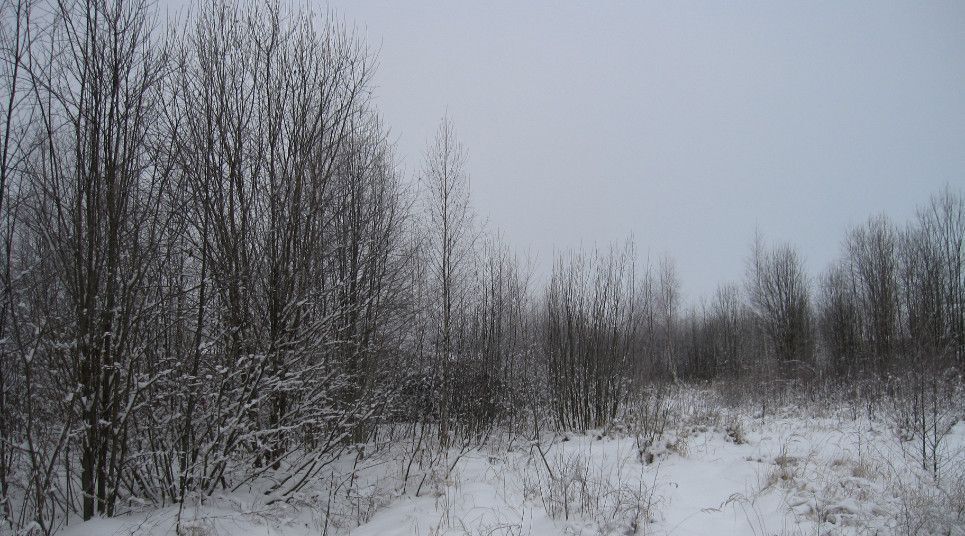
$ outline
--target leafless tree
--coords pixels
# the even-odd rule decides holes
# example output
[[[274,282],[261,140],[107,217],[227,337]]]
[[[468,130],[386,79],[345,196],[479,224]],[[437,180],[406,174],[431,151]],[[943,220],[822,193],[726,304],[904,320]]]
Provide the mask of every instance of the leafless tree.
[[[769,345],[769,350],[785,373],[796,374],[811,364],[813,347],[810,290],[802,261],[794,249],[785,244],[769,249],[758,235],[749,265],[747,287],[751,305],[759,325]]]
[[[883,371],[890,365],[898,344],[897,232],[884,217],[870,219],[866,226],[852,230],[847,239],[847,246],[850,274],[861,320],[863,348],[862,357],[867,363],[868,370]]]
[[[836,264],[831,266],[822,278],[818,322],[822,352],[827,360],[826,365],[835,376],[848,378],[853,376],[860,368],[860,358],[862,345],[860,307],[852,282],[851,272],[846,265]]]
[[[917,326],[915,339],[948,353],[961,367],[965,359],[965,279],[965,196],[947,188],[934,196],[918,213],[917,226],[910,231],[904,244],[905,274],[912,286],[906,285],[906,293],[911,292],[909,306],[910,322]]]
[[[664,256],[659,263],[659,269],[656,284],[655,304],[659,321],[659,333],[662,370],[674,380],[678,377],[678,358],[676,345],[678,312],[680,299],[680,284],[675,262],[670,256]]]
[[[386,355],[385,345],[399,337],[402,323],[397,316],[407,256],[401,244],[406,206],[383,125],[368,103],[372,58],[349,30],[329,19],[321,24],[307,13],[290,13],[275,5],[215,3],[205,5],[179,48],[178,66],[170,84],[172,157],[185,187],[190,224],[186,236],[192,255],[189,272],[193,339],[190,364],[179,372],[189,380],[177,441],[181,458],[178,498],[189,488],[208,493],[225,484],[224,472],[235,457],[250,457],[254,462],[243,482],[272,470],[286,471],[272,491],[282,497],[304,486],[347,440],[364,438],[369,417],[382,406],[374,397],[380,386],[378,359]],[[201,389],[214,389],[219,394],[209,407],[199,408]],[[171,471],[160,466],[151,472],[163,476]]]
[[[0,414],[0,523],[16,533],[20,525],[14,512],[12,478],[22,454],[17,445],[23,444],[24,422],[24,405],[29,394],[25,390],[22,372],[30,366],[29,357],[17,336],[18,314],[12,265],[22,183],[23,160],[28,155],[27,130],[33,108],[30,102],[29,79],[25,72],[29,50],[32,3],[25,0],[6,0],[0,3],[0,94],[3,98],[0,102],[0,212],[0,315]]]
[[[898,250],[899,290],[905,337],[899,375],[895,375],[890,383],[896,419],[902,438],[911,442],[924,468],[938,478],[942,472],[944,443],[957,419],[958,408],[949,403],[961,381],[961,342],[963,294],[962,269],[965,241],[965,202],[961,196],[946,188],[919,211],[917,221],[908,228],[902,236]]]
[[[446,442],[449,434],[451,386],[451,370],[462,350],[461,331],[465,328],[468,291],[473,270],[475,241],[474,216],[469,201],[469,179],[466,167],[466,151],[457,138],[452,122],[444,117],[427,151],[421,178],[425,192],[425,209],[428,217],[427,228],[426,258],[430,292],[430,310],[433,316],[432,334],[433,376],[439,390],[438,405],[441,438]]]
[[[159,242],[167,223],[158,209],[170,176],[154,156],[151,140],[159,114],[159,82],[166,66],[164,47],[153,38],[145,3],[137,1],[81,0],[57,3],[43,35],[31,51],[30,76],[38,114],[38,144],[26,166],[30,187],[25,229],[22,269],[31,270],[27,303],[37,330],[45,335],[38,346],[55,386],[76,386],[54,399],[64,400],[62,411],[77,418],[53,426],[80,436],[80,490],[83,518],[113,512],[128,459],[128,434],[133,413],[145,402],[141,394],[152,379],[141,369],[146,356],[147,329],[157,318],[150,296],[154,282],[149,275],[161,263]],[[55,446],[45,453],[53,459],[70,445],[55,439]]]
[[[513,413],[520,413],[531,403],[532,377],[536,372],[529,357],[534,343],[528,272],[517,256],[511,253],[508,245],[497,235],[483,237],[475,280],[470,288],[470,302],[468,327],[463,358],[453,371],[453,414],[456,420],[477,437],[493,425],[503,423],[514,425]]]
[[[744,361],[750,352],[748,341],[751,336],[747,311],[741,299],[739,287],[735,285],[721,285],[716,291],[710,307],[710,320],[712,328],[712,336],[714,348],[713,371],[713,376],[730,374],[737,376],[741,374],[745,365]]]
[[[577,253],[557,260],[546,294],[543,334],[543,352],[547,361],[553,413],[558,427],[583,430],[608,424],[616,415],[625,399],[632,372],[632,352],[636,345],[637,330],[635,269],[632,244],[620,249],[613,247],[606,254],[596,253],[592,257]]]

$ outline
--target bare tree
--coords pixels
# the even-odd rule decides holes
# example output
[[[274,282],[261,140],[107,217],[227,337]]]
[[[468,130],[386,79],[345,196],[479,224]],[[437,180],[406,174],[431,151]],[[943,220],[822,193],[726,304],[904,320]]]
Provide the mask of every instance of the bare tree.
[[[440,392],[438,400],[441,438],[446,442],[449,434],[451,386],[451,368],[459,357],[460,348],[459,332],[464,326],[465,318],[463,314],[468,296],[467,292],[473,267],[473,248],[475,240],[474,216],[469,203],[469,179],[466,168],[466,151],[457,139],[454,127],[446,116],[440,124],[434,139],[428,149],[421,179],[426,193],[425,205],[428,216],[426,249],[431,292],[431,310],[434,315],[433,337],[434,373]]]
[[[533,344],[529,291],[529,274],[498,235],[484,238],[475,278],[470,289],[469,324],[464,354],[453,375],[453,417],[471,433],[478,437],[494,425],[524,408],[531,401],[528,397],[533,386],[528,376],[535,374],[526,358]]]
[[[54,383],[77,387],[65,393],[65,411],[76,415],[81,440],[79,467],[83,518],[88,519],[96,513],[112,515],[128,458],[128,434],[134,410],[145,401],[140,395],[151,380],[140,370],[145,357],[145,333],[156,312],[149,300],[150,274],[160,261],[158,241],[166,224],[157,208],[166,188],[167,170],[157,164],[149,142],[158,116],[159,82],[166,64],[164,51],[152,37],[145,3],[136,1],[81,0],[57,3],[42,42],[37,42],[30,65],[31,80],[39,114],[39,144],[28,164],[30,206],[26,234],[32,248],[23,258],[23,263],[45,266],[35,272],[32,316],[50,336],[40,345],[48,365],[60,374]]]
[[[949,353],[961,367],[965,360],[965,196],[947,188],[934,196],[918,214],[917,229],[910,231],[906,245],[907,272],[917,281],[919,300],[917,323],[931,332],[928,336],[935,348]]]
[[[901,238],[898,253],[900,299],[905,340],[899,374],[889,383],[893,393],[894,415],[902,437],[910,443],[923,468],[933,473],[936,479],[941,475],[945,458],[944,445],[957,419],[958,408],[949,402],[960,387],[962,314],[963,294],[962,270],[965,241],[965,202],[961,196],[946,188],[919,211],[917,221],[907,229]]]
[[[26,137],[32,109],[30,102],[29,80],[24,71],[29,51],[32,4],[25,0],[6,0],[0,3],[0,91],[3,96],[0,112],[0,209],[0,294],[0,392],[0,520],[0,524],[6,524],[9,529],[16,532],[20,525],[15,516],[11,482],[15,468],[21,458],[18,446],[23,443],[24,424],[23,417],[24,404],[29,393],[25,392],[21,371],[30,366],[29,355],[17,334],[18,315],[12,264],[18,219],[19,193],[21,189],[23,161],[28,152]]]
[[[670,256],[664,256],[659,263],[655,301],[659,322],[660,352],[662,356],[661,360],[663,371],[676,381],[678,376],[677,363],[678,358],[676,344],[675,344],[680,296],[680,284],[675,262]]]
[[[851,272],[846,265],[835,264],[822,277],[818,324],[822,351],[827,360],[826,364],[832,373],[840,377],[852,377],[860,368],[860,354],[862,346],[860,308],[852,283]]]
[[[178,501],[189,489],[209,494],[222,485],[228,465],[239,456],[251,463],[242,483],[274,469],[286,471],[272,491],[283,497],[303,487],[350,438],[363,439],[368,421],[382,404],[373,399],[378,385],[376,359],[385,353],[383,345],[397,337],[402,323],[394,319],[407,258],[401,245],[405,206],[384,127],[368,103],[371,57],[348,30],[331,20],[319,22],[303,12],[290,13],[275,5],[236,5],[216,1],[204,6],[179,48],[177,72],[171,77],[169,130],[175,150],[171,155],[185,188],[189,227],[184,234],[192,254],[187,272],[193,335],[189,361],[179,371],[188,386],[174,441],[180,451]],[[201,411],[197,402],[204,387],[218,391],[216,400]],[[171,472],[163,466],[149,471],[158,476]]]
[[[735,285],[721,285],[716,291],[710,307],[710,320],[712,328],[712,336],[714,348],[713,371],[713,376],[731,374],[739,377],[745,364],[744,360],[749,352],[748,340],[751,335],[748,325],[748,317],[745,306],[741,300],[739,287]]]
[[[613,419],[624,402],[633,372],[631,352],[635,349],[638,325],[636,314],[637,304],[633,247],[629,243],[623,249],[611,248],[607,254],[596,253],[592,258],[579,253],[557,260],[546,294],[543,334],[543,352],[547,361],[553,413],[558,427],[583,430],[606,425]]]
[[[868,370],[884,371],[892,361],[898,342],[897,233],[889,222],[883,217],[870,219],[866,226],[852,230],[847,239],[847,246],[850,272],[860,312],[863,344],[863,357],[868,363]]]
[[[785,372],[793,376],[812,363],[812,327],[809,283],[801,259],[789,245],[781,245],[769,250],[758,235],[755,242],[749,267],[747,287],[751,304],[759,325],[769,345],[769,349]]]

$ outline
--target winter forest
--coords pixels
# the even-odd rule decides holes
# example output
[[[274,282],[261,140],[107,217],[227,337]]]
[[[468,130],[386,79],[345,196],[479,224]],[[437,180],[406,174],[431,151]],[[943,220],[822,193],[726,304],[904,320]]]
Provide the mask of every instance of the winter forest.
[[[839,230],[840,257],[819,273],[809,273],[796,245],[769,240],[766,229],[746,238],[746,276],[709,295],[686,301],[673,257],[653,257],[634,239],[551,253],[553,269],[545,276],[473,207],[468,156],[454,121],[442,116],[418,166],[402,173],[389,130],[374,102],[377,53],[342,19],[271,2],[203,0],[183,24],[170,28],[147,0],[1,0],[0,57],[0,534],[358,535],[745,534],[965,534],[965,193],[958,184],[929,193],[908,222],[868,213],[863,224]]]

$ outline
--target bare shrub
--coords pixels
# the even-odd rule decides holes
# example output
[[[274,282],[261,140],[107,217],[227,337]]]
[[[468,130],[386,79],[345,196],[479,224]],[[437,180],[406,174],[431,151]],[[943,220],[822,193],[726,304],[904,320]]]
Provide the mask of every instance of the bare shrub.
[[[726,432],[728,439],[738,445],[747,443],[746,434],[742,420],[737,417],[732,417],[726,426]]]
[[[543,507],[551,518],[568,522],[591,522],[599,534],[625,533],[636,534],[642,526],[654,521],[657,498],[654,493],[654,486],[647,485],[642,474],[632,475],[623,474],[629,459],[618,460],[614,467],[593,464],[587,454],[580,452],[570,452],[560,449],[549,460],[537,478],[538,486],[529,485],[529,497],[538,498]]]
[[[628,429],[635,439],[640,460],[648,464],[653,462],[653,456],[649,451],[666,432],[671,421],[673,400],[678,388],[670,384],[664,384],[657,387],[644,391],[634,399],[632,403],[628,404],[627,414],[625,420]]]
[[[939,480],[950,459],[946,440],[960,417],[962,383],[956,372],[951,370],[944,373],[917,371],[900,378],[893,378],[891,384],[892,390],[890,420],[905,455],[915,460],[926,471],[930,472],[935,479]]]

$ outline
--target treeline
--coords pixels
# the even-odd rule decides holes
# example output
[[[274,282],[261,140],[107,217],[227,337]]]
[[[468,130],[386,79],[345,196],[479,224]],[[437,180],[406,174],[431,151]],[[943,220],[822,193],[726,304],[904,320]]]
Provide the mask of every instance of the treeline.
[[[739,356],[762,356],[793,378],[851,378],[905,374],[913,370],[961,368],[965,354],[965,302],[963,264],[965,260],[965,197],[947,187],[919,208],[915,220],[902,227],[879,215],[848,231],[842,243],[842,256],[815,278],[807,276],[802,259],[790,245],[769,247],[758,238],[749,257],[745,302],[736,286],[724,286],[710,299],[693,310],[684,322],[686,364],[691,375],[706,378],[760,371],[765,365]]]
[[[961,373],[965,349],[964,200],[959,192],[941,191],[904,230],[880,217],[848,234],[842,260],[813,281],[793,248],[755,242],[744,286],[725,286],[698,307],[685,309],[673,261],[642,265],[632,244],[560,255],[546,284],[537,284],[527,263],[476,217],[470,202],[467,156],[448,119],[431,139],[415,186],[402,178],[387,129],[372,101],[374,56],[341,22],[270,4],[208,0],[180,26],[168,31],[145,0],[2,0],[0,195],[0,511],[5,529],[50,534],[71,518],[116,515],[143,504],[165,505],[261,482],[270,501],[284,501],[314,482],[346,446],[369,441],[385,422],[419,423],[444,445],[483,437],[498,425],[521,433],[547,425],[569,430],[602,427],[615,419],[644,388],[655,383],[718,378],[801,385],[808,381],[877,377],[908,370]]]

